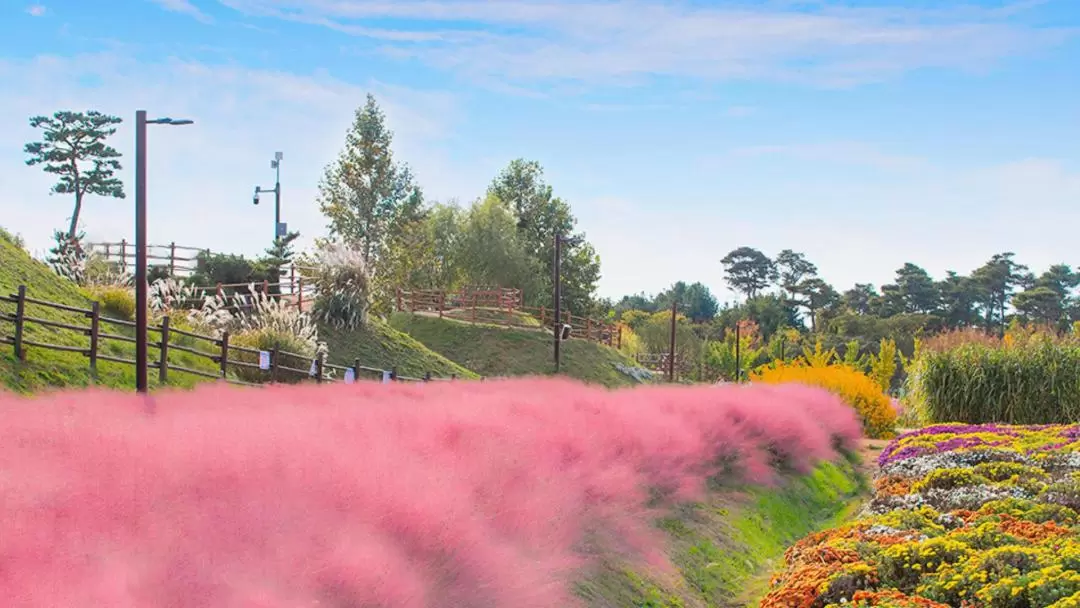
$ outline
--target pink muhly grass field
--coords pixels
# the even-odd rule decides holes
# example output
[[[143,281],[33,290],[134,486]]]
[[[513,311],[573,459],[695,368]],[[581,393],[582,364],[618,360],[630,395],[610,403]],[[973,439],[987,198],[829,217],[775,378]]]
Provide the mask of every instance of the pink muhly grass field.
[[[835,455],[834,446],[852,447],[861,430],[852,409],[822,390],[793,385],[715,388],[643,388],[613,392],[557,379],[411,385],[367,384],[244,389],[208,385],[192,392],[160,393],[145,400],[133,394],[101,391],[62,392],[28,400],[0,393],[0,595],[11,606],[357,606],[394,608],[545,607],[574,604],[568,590],[599,546],[665,568],[662,539],[652,531],[649,489],[671,492],[670,501],[701,496],[706,478],[734,459],[743,481],[770,484],[776,457],[803,471]]]

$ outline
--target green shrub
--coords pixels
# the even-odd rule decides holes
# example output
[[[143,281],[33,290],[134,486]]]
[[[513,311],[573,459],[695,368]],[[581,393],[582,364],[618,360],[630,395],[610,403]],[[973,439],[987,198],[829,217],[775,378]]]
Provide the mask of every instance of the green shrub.
[[[230,345],[271,352],[276,348],[279,352],[278,365],[302,371],[279,370],[276,375],[276,381],[290,383],[300,382],[308,378],[308,372],[318,349],[312,345],[310,341],[290,333],[270,328],[254,328],[230,336]],[[230,366],[230,370],[235,370],[236,377],[244,382],[259,383],[270,381],[270,372],[241,366]],[[230,359],[250,364],[258,364],[259,355],[233,350],[230,354]]]
[[[1034,424],[1065,423],[1080,419],[1080,341],[1074,338],[1057,339],[1046,336],[1036,336],[1030,339],[1011,343],[1007,340],[999,344],[971,342],[940,350],[928,350],[921,353],[909,378],[912,394],[931,422]]]
[[[100,313],[108,317],[124,320],[134,320],[136,307],[134,294],[130,289],[119,286],[92,286],[85,289],[86,296],[100,303]]]

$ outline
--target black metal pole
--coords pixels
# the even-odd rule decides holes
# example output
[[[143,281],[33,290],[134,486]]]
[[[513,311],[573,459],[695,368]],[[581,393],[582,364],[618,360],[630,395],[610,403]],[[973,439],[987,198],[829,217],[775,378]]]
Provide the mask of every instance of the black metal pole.
[[[147,335],[148,311],[147,254],[146,161],[146,140],[147,120],[146,111],[139,109],[136,113],[135,221],[135,287],[136,353],[135,357],[136,371],[136,390],[140,393],[148,393],[148,354]]]
[[[674,382],[676,335],[677,301],[673,301],[672,305],[669,352],[668,367],[668,382]]]
[[[560,266],[561,262],[561,235],[556,233],[554,239],[553,282],[553,307],[554,311],[553,334],[554,341],[553,346],[554,366],[556,375],[560,370],[561,310]]]
[[[741,382],[741,347],[740,324],[737,320],[735,330],[736,341],[735,346],[735,368],[736,382]]]
[[[275,241],[279,238],[285,237],[280,232],[280,220],[281,208],[280,210],[281,198],[280,171],[280,161],[276,161],[276,166],[275,191]]]

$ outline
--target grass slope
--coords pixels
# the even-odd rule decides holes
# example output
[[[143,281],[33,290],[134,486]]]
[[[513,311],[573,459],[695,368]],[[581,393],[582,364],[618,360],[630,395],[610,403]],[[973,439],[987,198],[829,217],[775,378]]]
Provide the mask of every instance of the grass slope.
[[[549,333],[472,324],[434,317],[396,312],[389,321],[394,328],[406,333],[436,352],[486,377],[509,376],[546,375],[552,372],[552,340]],[[584,381],[611,387],[630,386],[637,382],[615,368],[616,363],[636,367],[636,363],[613,348],[583,340],[570,340],[563,344],[561,355],[561,365],[564,375]]]
[[[329,353],[328,360],[332,364],[350,366],[358,359],[363,366],[389,370],[396,367],[400,376],[421,377],[427,372],[437,377],[448,377],[455,373],[458,378],[477,378],[478,374],[433,351],[419,341],[372,317],[364,326],[351,331],[346,331],[320,326],[319,335],[327,344]]]
[[[838,463],[823,463],[807,476],[788,476],[780,486],[772,489],[754,488],[741,492],[715,491],[705,502],[684,505],[656,522],[668,538],[668,554],[678,570],[672,573],[654,574],[642,572],[622,563],[607,563],[577,588],[577,593],[590,608],[638,607],[643,608],[705,608],[755,605],[767,590],[769,576],[788,546],[809,533],[832,526],[852,513],[867,490],[865,479],[851,460]]]
[[[99,361],[96,381],[91,376],[88,358],[82,354],[28,347],[26,361],[17,361],[11,343],[0,344],[0,386],[23,393],[54,387],[81,387],[95,384],[119,388],[135,388],[135,370],[133,365]],[[40,261],[35,260],[12,241],[7,233],[0,229],[0,291],[4,296],[15,295],[19,285],[27,286],[27,297],[89,310],[91,302],[75,284],[60,277]],[[79,332],[27,322],[24,327],[23,339],[44,344],[88,348],[89,337]],[[89,328],[89,319],[82,315],[28,303],[25,310],[26,315],[35,318]],[[170,353],[170,362],[187,367],[212,372],[217,366],[207,359],[175,350]],[[100,343],[100,354],[134,360],[134,344],[116,340],[103,339]],[[173,386],[191,386],[200,381],[199,377],[172,371],[168,383]],[[100,331],[131,337],[133,331],[102,322]],[[13,337],[14,325],[10,320],[0,320],[0,336]],[[15,304],[0,301],[0,312],[12,315],[15,311]],[[157,384],[157,372],[150,370],[151,388]],[[151,348],[148,355],[153,359],[158,356],[158,349]],[[151,332],[151,341],[159,337]]]

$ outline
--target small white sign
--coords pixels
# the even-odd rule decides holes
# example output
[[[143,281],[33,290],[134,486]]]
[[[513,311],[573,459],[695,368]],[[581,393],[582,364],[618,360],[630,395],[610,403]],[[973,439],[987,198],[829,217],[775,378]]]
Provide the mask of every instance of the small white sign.
[[[382,382],[385,383],[390,383],[391,381],[391,372],[389,371],[384,370],[382,373]]]
[[[344,380],[345,384],[352,384],[355,382],[356,374],[354,368],[346,368],[344,374]]]
[[[259,351],[259,368],[262,370],[270,370],[270,365],[271,353],[267,351]]]
[[[309,371],[309,376],[314,377],[318,375],[318,371],[317,360],[313,360]]]

